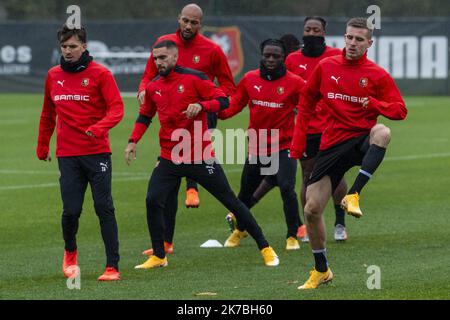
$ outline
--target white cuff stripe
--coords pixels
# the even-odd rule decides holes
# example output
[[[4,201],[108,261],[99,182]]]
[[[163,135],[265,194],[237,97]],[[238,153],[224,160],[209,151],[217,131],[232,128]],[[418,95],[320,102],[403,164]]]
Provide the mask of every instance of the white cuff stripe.
[[[372,177],[372,174],[369,173],[361,169],[360,168],[359,172],[364,175],[370,178]]]

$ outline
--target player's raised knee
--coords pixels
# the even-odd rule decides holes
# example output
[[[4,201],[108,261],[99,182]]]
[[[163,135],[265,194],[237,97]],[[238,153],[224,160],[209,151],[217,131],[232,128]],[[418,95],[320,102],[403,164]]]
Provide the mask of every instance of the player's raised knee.
[[[391,139],[391,129],[386,126],[382,124],[378,124],[373,128],[372,132],[371,143],[373,143],[383,147],[386,147],[389,143]]]

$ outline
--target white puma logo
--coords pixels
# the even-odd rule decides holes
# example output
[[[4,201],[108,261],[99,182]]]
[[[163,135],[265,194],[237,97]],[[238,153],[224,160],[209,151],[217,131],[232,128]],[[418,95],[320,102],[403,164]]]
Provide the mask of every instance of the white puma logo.
[[[155,90],[155,93],[159,95],[160,96],[162,96],[161,91],[162,90]]]
[[[98,163],[100,164],[101,170],[102,172],[106,172],[108,168],[108,162],[103,163],[103,162]]]
[[[262,92],[261,91],[262,86],[258,86],[254,85],[254,87],[258,92]]]
[[[214,174],[215,167],[210,165],[206,165],[205,167],[208,171],[209,175]]]
[[[64,82],[65,80],[61,81],[57,81],[57,83],[61,85],[62,88],[64,84]]]
[[[300,64],[299,67],[305,69],[303,70],[307,70],[307,64],[303,65]]]
[[[336,84],[338,84],[338,80],[339,82],[340,77],[336,78],[335,76],[331,76],[331,79],[336,81]]]

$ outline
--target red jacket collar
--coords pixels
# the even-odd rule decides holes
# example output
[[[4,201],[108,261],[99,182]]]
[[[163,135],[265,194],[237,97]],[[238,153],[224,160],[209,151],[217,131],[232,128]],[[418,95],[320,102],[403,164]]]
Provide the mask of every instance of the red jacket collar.
[[[186,45],[193,43],[194,43],[194,41],[198,39],[198,33],[196,33],[192,39],[188,40],[184,40],[181,35],[181,31],[179,27],[176,32],[177,37],[180,42]]]
[[[346,58],[346,49],[345,47],[342,51],[342,56],[345,63],[345,64],[354,65],[360,65],[366,62],[367,60],[367,49],[366,51],[362,57],[356,60],[351,60]]]

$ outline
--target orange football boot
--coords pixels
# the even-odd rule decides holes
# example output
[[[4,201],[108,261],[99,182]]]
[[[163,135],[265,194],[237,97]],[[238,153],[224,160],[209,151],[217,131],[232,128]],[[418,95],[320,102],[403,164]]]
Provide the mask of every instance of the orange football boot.
[[[77,271],[78,273],[77,256],[77,250],[70,252],[66,250],[64,251],[63,264],[62,269],[64,274],[67,278],[76,276]]]
[[[173,244],[169,243],[164,241],[164,249],[166,254],[173,254]],[[144,251],[141,253],[144,255],[150,256],[153,255],[153,249],[149,249]]]
[[[186,193],[186,197],[185,204],[187,208],[198,208],[200,203],[199,195],[197,190],[193,188],[189,188]]]
[[[120,274],[116,268],[112,267],[106,267],[106,269],[104,273],[98,278],[98,281],[115,281],[120,280]]]

